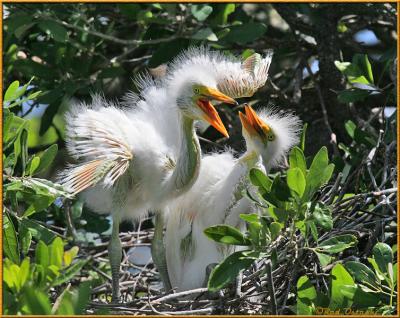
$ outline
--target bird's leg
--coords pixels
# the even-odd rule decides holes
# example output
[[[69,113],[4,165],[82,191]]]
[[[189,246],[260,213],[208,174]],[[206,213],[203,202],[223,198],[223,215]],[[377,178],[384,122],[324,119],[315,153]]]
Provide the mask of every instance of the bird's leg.
[[[117,216],[113,216],[112,234],[108,249],[109,249],[109,255],[112,277],[112,302],[118,302],[120,298],[119,281],[120,266],[121,262],[122,254],[122,247],[121,242],[119,236],[119,232],[120,218]]]
[[[154,236],[152,242],[151,249],[153,261],[156,266],[158,270],[166,292],[168,292],[172,289],[171,284],[169,279],[168,270],[167,266],[166,259],[165,247],[163,237],[164,221],[164,217],[162,212],[155,212]]]

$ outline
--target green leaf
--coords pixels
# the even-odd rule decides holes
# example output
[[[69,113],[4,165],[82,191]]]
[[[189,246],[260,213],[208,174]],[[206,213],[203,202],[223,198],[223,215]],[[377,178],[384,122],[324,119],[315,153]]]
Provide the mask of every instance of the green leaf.
[[[78,246],[74,246],[69,250],[64,252],[63,259],[64,265],[65,267],[70,265],[72,262],[74,258],[75,258],[79,251],[79,247]]]
[[[228,3],[230,4],[226,4],[222,5],[225,7],[219,9],[217,15],[214,20],[216,24],[223,25],[227,24],[228,20],[228,16],[232,13],[235,12],[235,6],[237,6],[233,3]]]
[[[25,227],[23,223],[20,223],[19,226],[19,238],[21,246],[21,251],[23,255],[27,255],[32,241],[32,235],[28,228]]]
[[[305,123],[303,126],[303,127],[300,138],[300,147],[303,152],[305,151],[305,141],[306,133],[308,125],[308,123]]]
[[[357,88],[351,88],[353,89],[344,90],[339,92],[338,95],[338,101],[342,103],[349,103],[366,100],[365,99],[370,95],[370,92],[366,90],[362,90]]]
[[[318,202],[315,206],[313,212],[312,216],[316,223],[326,230],[331,230],[333,227],[333,222],[331,214],[331,210],[330,207],[325,206],[321,203]]]
[[[322,266],[323,267],[324,267],[331,263],[333,259],[334,258],[326,254],[317,252],[314,250],[313,250],[316,255],[317,255],[318,259]]]
[[[5,254],[13,263],[18,264],[19,264],[20,260],[19,255],[19,247],[15,229],[14,225],[10,219],[9,218],[7,213],[3,213],[3,249]]]
[[[301,198],[305,190],[306,184],[305,176],[304,175],[301,169],[296,167],[297,168],[290,168],[287,172],[287,183],[290,189],[293,191]]]
[[[198,40],[219,41],[218,40],[218,38],[211,28],[207,27],[208,28],[203,28],[197,31],[192,37],[193,39]]]
[[[58,146],[57,144],[53,144],[44,151],[40,156],[40,164],[36,171],[37,174],[42,172],[46,170],[51,164],[55,158],[57,154],[58,150]]]
[[[28,134],[28,130],[24,128],[21,132],[20,138],[21,148],[21,166],[23,174],[24,176],[25,174],[27,161],[28,155],[28,147],[27,142]]]
[[[354,302],[353,306],[355,306],[358,308],[363,308],[374,307],[379,303],[380,299],[379,295],[374,294],[365,292],[359,286],[355,285],[343,285],[341,291],[343,295],[344,296]]]
[[[377,243],[373,248],[372,252],[375,260],[379,268],[382,273],[387,273],[388,271],[388,264],[393,262],[393,255],[390,246],[384,243]]]
[[[213,9],[211,6],[207,5],[192,5],[191,7],[191,11],[193,15],[197,20],[201,22],[207,19],[208,16],[212,13]]]
[[[66,282],[70,281],[74,276],[78,274],[78,273],[88,261],[87,259],[85,260],[79,260],[72,265],[66,268],[62,273],[62,274],[57,277],[52,284],[53,286],[57,286]]]
[[[315,156],[313,160],[308,173],[306,177],[306,189],[302,197],[303,201],[310,200],[313,195],[319,188],[324,182],[324,177],[325,171],[328,165],[328,153],[327,149],[324,145]]]
[[[38,240],[41,240],[47,244],[48,244],[58,235],[57,233],[50,230],[38,223],[32,220],[25,218],[21,220],[21,222],[24,226],[28,228],[32,235],[34,237]]]
[[[307,174],[307,169],[305,157],[303,152],[299,147],[295,146],[291,151],[289,155],[289,160],[290,168],[299,168],[302,172],[304,176],[304,178]]]
[[[296,310],[297,315],[313,315],[313,309],[312,305],[315,301],[317,297],[317,293],[315,288],[307,276],[301,276],[297,282],[297,312]]]
[[[50,246],[50,264],[53,265],[57,266],[59,268],[63,267],[62,266],[63,257],[64,251],[64,245],[62,240],[60,237],[56,237]]]
[[[259,169],[253,167],[250,171],[249,176],[251,181],[253,185],[257,186],[267,192],[271,190],[272,183],[273,183],[271,179]]]
[[[240,25],[232,26],[230,33],[225,36],[224,40],[232,43],[245,44],[251,42],[253,42],[263,36],[267,30],[267,28],[264,24],[255,22],[251,22]]]
[[[222,243],[234,245],[240,245],[247,246],[251,244],[251,243],[240,231],[233,227],[228,225],[216,225],[206,228],[204,231],[207,237],[217,242]]]
[[[354,282],[351,276],[341,264],[336,264],[333,268],[331,272],[331,300],[329,306],[330,310],[335,310],[341,308],[346,308],[351,307],[352,301],[345,297],[342,293],[343,286],[348,285],[353,286]]]
[[[19,87],[20,84],[19,81],[15,80],[17,81],[12,82],[8,88],[7,89],[5,93],[3,102],[9,102],[14,100],[18,98],[17,95],[17,91]]]
[[[274,240],[278,237],[280,232],[283,227],[284,226],[280,223],[276,222],[272,222],[270,226],[271,237],[273,241]]]
[[[360,70],[361,70],[363,75],[367,78],[369,83],[374,83],[374,81],[372,69],[371,65],[369,61],[368,56],[367,54],[355,54],[353,57],[353,59],[352,64],[353,64],[357,65]]]
[[[39,166],[40,164],[40,157],[36,156],[35,155],[29,163],[28,166],[28,172],[31,177],[35,172]]]
[[[345,267],[355,279],[357,282],[362,283],[366,282],[372,285],[376,285],[378,282],[378,280],[376,276],[372,270],[365,265],[359,262],[351,261],[349,261],[345,263]]]
[[[45,269],[49,266],[50,262],[50,258],[48,246],[42,241],[39,241],[36,247],[35,254],[35,260],[37,264],[39,264]]]
[[[357,244],[357,238],[353,235],[347,234],[343,234],[345,235],[339,235],[326,240],[319,244],[317,249],[325,252],[331,254],[338,253]]]
[[[24,286],[29,277],[30,273],[30,260],[29,258],[25,258],[21,263],[20,269],[18,277],[20,289],[22,289]]]
[[[25,303],[29,310],[29,313],[35,315],[50,315],[51,313],[51,306],[49,298],[49,296],[43,292],[34,287],[30,287],[25,289],[24,297]]]
[[[91,286],[92,282],[90,281],[85,281],[79,285],[78,295],[77,300],[74,306],[74,314],[77,315],[81,315],[85,314],[85,309],[90,299],[91,291],[92,290]]]
[[[208,289],[212,292],[219,290],[224,287],[235,279],[239,273],[241,271],[248,268],[252,264],[254,260],[253,258],[249,258],[244,255],[242,251],[233,253],[229,256],[218,265],[214,268],[210,275],[208,283]]]
[[[55,41],[63,43],[67,41],[68,37],[68,33],[66,29],[60,24],[54,21],[48,20],[44,20],[38,23],[39,28],[47,34],[51,36]]]

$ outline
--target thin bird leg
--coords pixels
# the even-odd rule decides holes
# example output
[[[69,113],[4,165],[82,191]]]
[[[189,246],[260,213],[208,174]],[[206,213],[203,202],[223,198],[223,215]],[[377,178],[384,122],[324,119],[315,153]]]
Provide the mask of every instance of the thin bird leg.
[[[164,242],[163,238],[164,220],[164,216],[162,212],[155,212],[155,219],[154,236],[152,242],[151,249],[153,261],[156,266],[158,270],[166,292],[168,293],[172,288],[169,278],[167,265],[166,260],[166,255]]]
[[[111,239],[109,245],[109,255],[112,277],[112,302],[118,302],[120,298],[119,281],[120,266],[122,255],[122,247],[121,242],[119,237],[119,233],[120,217],[114,215],[113,217],[112,234]]]

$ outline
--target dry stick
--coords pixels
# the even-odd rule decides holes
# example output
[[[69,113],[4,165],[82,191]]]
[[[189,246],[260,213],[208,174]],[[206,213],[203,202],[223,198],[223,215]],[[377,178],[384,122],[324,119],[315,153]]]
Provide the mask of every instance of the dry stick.
[[[271,313],[274,315],[278,314],[277,313],[277,304],[275,294],[275,290],[272,273],[272,268],[271,261],[268,261],[266,264],[267,273],[268,281],[268,287],[271,300],[271,305],[270,303],[271,309]]]

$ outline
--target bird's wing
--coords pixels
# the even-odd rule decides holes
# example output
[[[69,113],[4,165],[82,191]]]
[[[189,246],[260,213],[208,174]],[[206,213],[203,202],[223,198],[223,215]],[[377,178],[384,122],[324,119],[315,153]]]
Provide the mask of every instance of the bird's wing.
[[[239,62],[228,61],[215,64],[215,70],[218,76],[218,87],[220,91],[234,98],[249,97],[253,96],[258,89],[265,85],[268,77],[268,73],[272,58],[272,51],[267,51],[267,53],[263,58],[259,53],[254,53],[243,61]]]
[[[102,181],[104,187],[111,187],[121,175],[123,175],[128,168],[133,157],[132,149],[127,143],[126,131],[123,128],[129,126],[129,120],[123,112],[107,102],[99,96],[93,96],[92,105],[78,104],[73,106],[71,111],[67,114],[66,121],[67,126],[66,131],[67,147],[70,153],[75,159],[83,161],[83,163],[72,165],[68,168],[59,176],[61,184],[72,193],[77,193]]]

